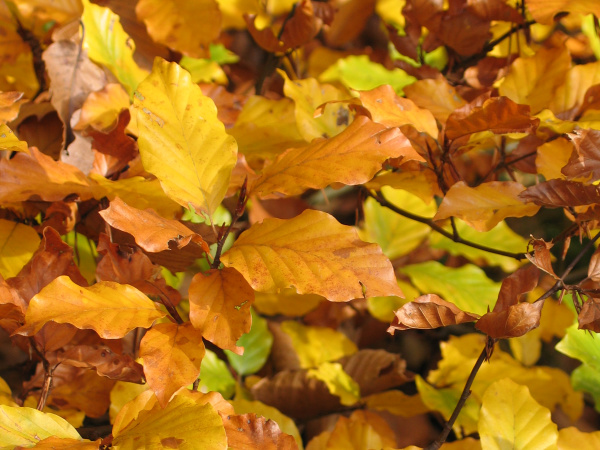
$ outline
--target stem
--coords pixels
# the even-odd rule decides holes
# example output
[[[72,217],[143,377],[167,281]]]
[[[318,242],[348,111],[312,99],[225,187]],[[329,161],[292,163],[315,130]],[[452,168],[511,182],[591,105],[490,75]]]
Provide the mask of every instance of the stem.
[[[178,325],[182,325],[184,322],[173,304],[165,293],[157,286],[153,283],[145,279],[145,282],[157,290],[161,301],[171,316],[177,323]]]
[[[198,378],[194,381],[192,389],[194,391],[198,391],[198,390],[200,379]]]
[[[29,341],[31,346],[36,355],[41,359],[44,370],[44,376],[42,388],[38,402],[37,406],[37,410],[42,411],[46,404],[52,385],[53,374],[55,367],[51,367],[49,362],[44,355],[38,348],[34,338],[30,336]]]
[[[438,439],[429,445],[425,450],[437,450],[446,440],[459,414],[471,393],[471,387],[474,381],[475,377],[487,355],[487,345],[486,345],[479,356],[467,380],[459,400],[449,420],[445,424],[443,430]]]
[[[377,193],[367,192],[368,195],[377,201],[380,205],[388,208],[398,214],[410,219],[427,225],[433,230],[457,243],[461,244],[490,253],[512,258],[520,261],[525,258],[525,253],[514,253],[501,250],[478,244],[474,242],[463,239],[456,233],[449,232],[434,223],[432,219],[427,218],[415,215],[399,208],[386,200],[381,193]]]

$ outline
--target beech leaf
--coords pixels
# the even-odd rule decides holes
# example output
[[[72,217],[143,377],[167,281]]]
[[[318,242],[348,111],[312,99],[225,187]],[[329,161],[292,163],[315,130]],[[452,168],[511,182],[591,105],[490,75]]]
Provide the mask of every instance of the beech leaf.
[[[342,365],[338,363],[323,362],[317,368],[308,370],[308,377],[319,379],[327,385],[329,392],[339,397],[342,405],[348,406],[356,404],[360,399],[360,387],[343,369]]]
[[[394,295],[402,297],[402,293],[396,282],[395,276],[390,262],[382,253],[378,245],[362,242],[353,228],[339,224],[331,215],[314,210],[306,210],[300,215],[290,220],[274,219],[265,219],[263,223],[256,224],[240,235],[231,248],[221,258],[223,263],[238,270],[256,291],[275,293],[293,285],[300,294],[308,293],[319,294],[332,301],[348,301],[355,298]]]
[[[550,207],[570,207],[600,203],[600,187],[593,185],[588,185],[578,182],[559,179],[553,179],[530,187],[519,194],[519,197],[525,201],[534,203],[538,205]]]
[[[227,189],[231,172],[236,162],[237,147],[234,139],[225,132],[224,125],[217,119],[217,110],[214,103],[210,98],[203,95],[199,87],[191,81],[190,74],[175,63],[171,63],[156,57],[152,72],[139,86],[134,96],[133,106],[137,113],[137,123],[139,131],[138,145],[144,168],[159,179],[167,195],[186,208],[190,204],[198,211],[211,217],[223,198]],[[200,16],[205,17],[205,11]],[[140,8],[141,2],[136,7]]]
[[[26,313],[25,324],[17,333],[25,335],[32,335],[36,333],[48,322],[67,323],[81,329],[91,329],[97,332],[102,338],[111,339],[118,339],[123,337],[130,331],[138,327],[147,328],[157,319],[165,316],[148,297],[133,287],[112,282],[100,282],[86,289],[76,284],[67,276],[63,275],[55,279],[32,298]]]
[[[250,449],[257,448],[268,450],[298,450],[298,445],[293,436],[283,433],[276,422],[256,415],[255,413],[251,413],[239,415],[228,415],[221,413],[221,415],[227,436],[227,444],[228,448]]]
[[[600,177],[600,131],[596,130],[577,129],[569,137],[575,148],[570,154],[570,158],[562,168],[562,173],[570,178],[582,178],[596,180]]]
[[[200,372],[201,361],[204,356],[205,351],[201,333],[193,327],[189,321],[183,324],[167,323],[157,324],[147,331],[140,344],[140,356],[144,362],[144,372],[149,386],[156,395],[160,404],[164,408],[177,390],[192,383],[197,379]]]
[[[538,301],[534,303],[520,303],[508,306],[508,308],[487,313],[478,320],[475,327],[492,338],[497,339],[503,339],[522,336],[531,330],[538,327],[540,323],[541,311],[543,307],[544,301]]]
[[[238,354],[242,354],[244,349],[235,345],[238,340],[244,333],[250,332],[251,322],[250,308],[254,300],[254,292],[245,279],[238,271],[232,268],[227,267],[221,270],[214,269],[204,273],[197,273],[192,280],[189,288],[190,320],[194,327],[199,330],[204,338],[221,348],[230,350]]]
[[[26,225],[3,219],[0,219],[0,274],[5,278],[15,277],[23,267],[30,259],[39,246],[40,239],[36,231],[32,228]]]
[[[578,319],[579,329],[591,330],[597,333],[600,332],[600,299],[592,297],[588,300],[584,302],[580,312],[579,311]]]
[[[510,306],[514,305],[518,303],[521,295],[531,291],[537,286],[539,278],[539,269],[534,265],[521,268],[504,279],[502,282],[497,302],[494,307],[493,311],[498,311],[506,309]]]
[[[395,317],[391,325],[387,331],[393,335],[396,330],[417,329],[430,329],[474,321],[478,319],[479,315],[462,311],[454,304],[444,300],[436,294],[427,294],[419,297],[411,302],[406,304],[401,308],[395,312]]]
[[[409,141],[398,128],[391,128],[375,123],[363,116],[358,116],[349,127],[333,138],[328,139],[318,138],[307,146],[289,149],[278,157],[276,161],[265,167],[262,174],[251,187],[252,192],[263,197],[278,193],[290,196],[300,194],[310,188],[318,189],[323,188],[334,182],[339,182],[349,185],[361,184],[371,179],[382,167],[383,162],[389,158],[403,157],[403,160],[425,161],[412,147]]]

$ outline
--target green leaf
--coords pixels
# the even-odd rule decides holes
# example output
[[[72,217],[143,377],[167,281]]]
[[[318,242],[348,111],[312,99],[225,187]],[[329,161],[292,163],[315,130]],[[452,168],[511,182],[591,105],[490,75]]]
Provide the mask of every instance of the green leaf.
[[[491,230],[487,232],[479,232],[458,218],[456,224],[458,232],[461,238],[481,245],[516,253],[525,252],[527,248],[527,240],[510,229],[506,223],[502,221]],[[482,261],[491,266],[499,266],[506,272],[511,272],[516,270],[521,264],[516,260],[507,256],[498,255],[455,242],[437,233],[433,233],[430,237],[431,248],[447,250],[450,254],[457,256],[462,256],[476,263]]]
[[[265,363],[270,353],[273,341],[273,337],[268,328],[267,321],[254,312],[252,308],[252,326],[250,332],[242,335],[237,342],[237,346],[244,347],[244,355],[239,355],[235,354],[229,350],[224,351],[232,367],[242,376],[252,374],[258,371]]]
[[[379,244],[384,254],[391,260],[407,254],[419,246],[426,236],[432,232],[429,226],[404,217],[379,204],[375,199],[367,198],[364,207],[364,214],[365,218],[364,229],[358,234],[363,240]],[[392,188],[388,186],[383,186],[381,191],[387,200],[400,208],[409,211],[413,214],[425,217],[434,217],[436,210],[434,201],[427,204],[418,197],[406,191]]]
[[[75,428],[62,418],[56,415],[48,413],[44,413],[35,409],[26,407],[15,407],[4,405],[0,405],[0,448],[7,449],[11,449],[17,446],[32,447],[44,439],[53,436],[61,438],[81,439]]]
[[[372,297],[367,299],[367,306],[370,314],[377,319],[383,322],[388,323],[392,321],[395,316],[394,312],[399,309],[407,303],[415,299],[420,296],[420,292],[409,283],[399,280],[398,284],[405,296],[404,299],[395,296],[377,297]]]
[[[330,393],[339,397],[342,405],[350,406],[356,403],[360,400],[360,387],[343,369],[342,365],[338,363],[323,362],[315,369],[308,369],[308,378],[315,378],[324,382]]]
[[[369,90],[385,84],[391,85],[399,96],[403,94],[403,88],[415,82],[416,78],[407,74],[404,70],[398,69],[388,70],[380,64],[371,61],[367,55],[362,55],[358,56],[350,56],[340,59],[326,70],[319,77],[319,81],[326,82],[338,81],[345,86],[357,90]]]
[[[109,69],[126,89],[130,97],[139,84],[149,73],[145,70],[141,69],[133,59],[133,54],[135,50],[135,44],[122,27],[119,16],[113,12],[107,7],[103,7],[90,3],[89,0],[84,0],[84,11],[81,19],[85,28],[84,38],[89,58]]]
[[[225,399],[231,398],[235,392],[235,380],[231,374],[225,362],[218,358],[217,354],[207,349],[201,364],[200,377],[200,387],[205,389],[202,391],[215,391],[221,393]]]
[[[439,295],[445,300],[454,304],[464,311],[482,315],[486,314],[488,307],[492,309],[496,302],[500,287],[500,283],[492,282],[479,267],[470,264],[457,268],[446,267],[435,261],[430,261],[424,263],[406,266],[400,270],[409,276],[413,284],[423,293],[435,293]]]

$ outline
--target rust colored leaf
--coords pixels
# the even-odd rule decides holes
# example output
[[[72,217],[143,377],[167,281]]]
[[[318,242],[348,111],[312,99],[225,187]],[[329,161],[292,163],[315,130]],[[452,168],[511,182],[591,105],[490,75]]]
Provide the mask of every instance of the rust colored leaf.
[[[579,329],[583,329],[592,331],[597,333],[600,332],[600,298],[591,298],[585,302],[578,316]]]
[[[518,195],[526,188],[518,182],[491,182],[483,183],[474,188],[469,187],[465,182],[461,181],[452,186],[444,198],[434,219],[441,220],[453,216],[463,220],[479,231],[489,231],[506,217],[515,217],[532,216],[539,210],[538,206],[525,203],[527,202]]]
[[[28,153],[20,152],[11,159],[0,159],[0,202],[18,202],[36,198],[46,201],[61,201],[66,197],[72,194],[77,194],[82,201],[92,198],[92,192],[88,178],[77,168],[69,164],[54,160],[32,147]]]
[[[272,420],[266,419],[255,414],[251,413],[239,415],[228,415],[220,413],[225,429],[227,436],[227,443],[230,448],[248,449],[257,448],[268,450],[293,450],[298,448],[296,441],[291,435],[286,434],[281,431],[277,423]]]
[[[519,197],[525,201],[534,203],[538,205],[550,207],[570,207],[600,203],[600,187],[593,185],[588,185],[578,182],[559,179],[552,179],[530,187],[519,194]]]
[[[591,177],[592,181],[600,178],[600,131],[594,130],[580,129],[569,135],[570,139],[575,146],[575,151],[572,152],[569,161],[561,170],[563,174],[570,178],[584,178],[588,179]]]
[[[142,383],[143,377],[143,368],[128,355],[120,355],[113,352],[110,348],[103,346],[77,345],[57,354],[57,362],[70,365],[75,367],[94,368],[99,375],[116,380],[136,383]]]
[[[210,251],[207,243],[197,234],[181,223],[175,220],[163,218],[151,209],[139,210],[129,206],[119,198],[115,198],[107,209],[100,212],[101,216],[112,226],[133,235],[138,245],[148,252],[158,252],[175,248],[181,249],[187,246],[191,242],[199,246],[199,253]]]
[[[157,396],[160,404],[164,408],[174,393],[182,387],[190,384],[199,376],[201,363],[205,350],[202,340],[202,334],[191,325],[190,321],[181,325],[170,323],[163,323],[154,326],[146,333],[140,344],[140,356],[144,361],[144,371],[148,384]]]
[[[77,202],[64,202],[53,202],[48,208],[45,213],[43,223],[38,229],[44,230],[47,227],[51,227],[57,231],[60,235],[64,235],[73,230],[77,222],[78,204]]]
[[[203,337],[221,348],[230,350],[238,354],[243,354],[244,348],[235,346],[241,335],[250,331],[251,321],[250,307],[254,301],[254,291],[242,275],[233,268],[227,267],[221,270],[211,270],[205,273],[199,273],[194,276],[189,287],[190,321]]]
[[[300,194],[310,188],[321,189],[335,182],[339,182],[349,185],[360,184],[370,180],[381,167],[385,159],[402,157],[406,160],[424,161],[423,157],[416,152],[409,141],[399,129],[395,128],[390,129],[383,125],[375,123],[363,116],[358,116],[349,127],[331,139],[316,139],[308,146],[289,149],[277,158],[275,162],[265,168],[262,175],[257,179],[251,189],[253,193],[264,197],[279,193],[290,196]]]
[[[427,294],[419,297],[413,301],[404,305],[404,306],[395,312],[395,317],[387,331],[393,335],[396,330],[417,329],[430,329],[474,321],[478,319],[479,315],[462,311],[455,305],[444,300],[436,294]]]
[[[436,37],[461,55],[466,56],[472,55],[481,51],[486,41],[491,37],[489,20],[482,19],[468,7],[465,9],[461,9],[459,14],[446,11],[443,18],[440,23],[439,28],[428,26],[436,32]]]
[[[520,105],[505,97],[494,97],[485,101],[481,107],[477,107],[471,110],[465,117],[460,109],[448,117],[446,124],[446,137],[450,139],[454,139],[474,133],[484,131],[491,131],[496,134],[517,133],[515,132],[526,133],[533,132],[539,124],[539,119],[530,116],[530,107],[526,105]]]
[[[515,272],[504,279],[501,286],[498,298],[493,310],[495,312],[507,309],[509,307],[518,303],[521,295],[531,291],[537,286],[539,279],[539,269],[534,265],[530,266],[522,267]]]
[[[334,19],[330,26],[325,33],[325,38],[328,45],[335,47],[341,47],[358,36],[363,29],[369,18],[373,13],[375,5],[375,0],[351,0],[341,3],[335,3],[336,11]]]
[[[526,256],[530,262],[540,269],[549,274],[555,279],[559,280],[552,267],[552,256],[549,250],[554,246],[551,242],[546,242],[542,239],[536,239],[532,237],[529,243],[535,253],[532,255],[527,252]]]
[[[596,281],[600,281],[600,249],[597,249],[591,257],[588,269],[588,276],[591,280]]]
[[[542,308],[545,301],[540,301],[533,303],[529,303],[525,302],[512,305],[505,309],[488,313],[481,317],[474,326],[494,339],[503,339],[522,336],[531,330],[538,327],[540,321]]]

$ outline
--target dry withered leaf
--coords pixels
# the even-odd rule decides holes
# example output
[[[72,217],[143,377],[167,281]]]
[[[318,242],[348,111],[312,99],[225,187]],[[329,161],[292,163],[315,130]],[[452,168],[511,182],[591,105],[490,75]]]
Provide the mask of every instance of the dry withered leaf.
[[[537,205],[549,207],[570,207],[600,203],[600,188],[595,185],[588,185],[578,182],[559,179],[552,179],[530,187],[519,194],[519,198],[527,202],[531,202]]]
[[[411,302],[406,304],[401,308],[395,312],[395,317],[387,331],[393,335],[396,330],[419,329],[430,329],[474,321],[478,319],[479,315],[460,310],[457,306],[444,300],[436,294],[427,294],[419,297]]]
[[[529,253],[526,254],[527,259],[538,268],[551,275],[554,279],[559,280],[552,267],[552,255],[549,250],[554,245],[550,242],[547,242],[542,239],[536,239],[532,236],[528,246],[528,249],[530,245],[533,251],[533,256]]]
[[[228,446],[232,448],[257,448],[269,450],[293,450],[299,448],[294,438],[290,435],[283,433],[276,422],[257,415],[252,413],[237,415],[231,415],[220,413],[226,431]]]
[[[534,303],[529,303],[525,302],[512,305],[505,309],[488,313],[481,317],[474,326],[485,334],[494,339],[503,339],[522,336],[531,330],[538,327],[540,321],[542,308],[545,301],[538,301]]]
[[[590,181],[597,180],[600,176],[600,131],[596,130],[578,129],[568,136],[575,146],[575,150],[571,154],[569,161],[560,171],[569,178],[576,178],[591,179]]]
[[[597,333],[600,332],[600,299],[592,297],[584,303],[578,315],[578,321],[579,325],[578,328],[592,331]]]
[[[500,311],[518,303],[521,295],[531,291],[537,286],[539,279],[539,269],[534,265],[519,268],[518,270],[507,277],[503,280],[497,301],[494,307],[493,311]]]

